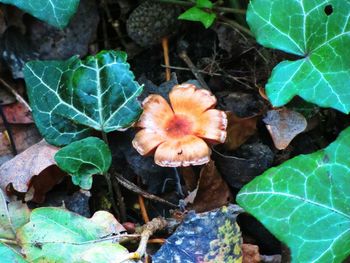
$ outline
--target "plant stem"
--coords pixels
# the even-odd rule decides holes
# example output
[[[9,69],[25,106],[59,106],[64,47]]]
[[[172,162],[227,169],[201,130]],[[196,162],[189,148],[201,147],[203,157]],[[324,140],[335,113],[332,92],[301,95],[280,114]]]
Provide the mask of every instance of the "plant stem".
[[[177,189],[177,191],[181,198],[184,198],[185,196],[182,190],[181,181],[181,179],[178,171],[176,167],[175,166],[174,171],[175,177]]]
[[[119,174],[114,171],[114,176],[117,181],[123,186],[127,189],[137,194],[141,195],[146,198],[154,201],[162,203],[174,208],[178,208],[178,205],[173,204],[166,200],[154,195],[147,192],[142,189],[133,183],[124,178],[121,174]]]
[[[214,6],[213,9],[214,11],[228,13],[241,14],[245,14],[247,10],[239,9],[224,7]],[[171,4],[179,5],[183,6],[192,7],[196,5],[195,3],[191,2],[184,1],[178,0],[156,0],[159,2]]]
[[[113,212],[114,211],[118,217],[120,217],[120,211],[119,211],[114,199],[114,194],[113,187],[110,174],[108,173],[110,172],[106,172],[102,175],[105,177],[107,184],[108,188],[108,192],[110,196],[110,200],[112,205]],[[104,140],[105,144],[109,147],[109,144],[107,134],[103,131],[101,131],[103,140]]]
[[[112,184],[115,192],[117,196],[119,208],[120,214],[120,221],[121,223],[125,222],[127,218],[126,215],[126,209],[123,196],[122,195],[121,190],[119,184],[117,180],[111,176],[111,173],[109,174],[112,181]]]

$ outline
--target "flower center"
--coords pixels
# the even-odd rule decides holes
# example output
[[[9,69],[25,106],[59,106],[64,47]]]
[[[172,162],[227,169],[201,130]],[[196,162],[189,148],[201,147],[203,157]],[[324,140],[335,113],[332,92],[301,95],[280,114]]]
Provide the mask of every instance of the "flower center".
[[[192,130],[192,123],[189,119],[182,115],[174,115],[168,122],[166,126],[167,127],[166,130],[168,136],[170,137],[174,137],[176,138],[191,134]]]

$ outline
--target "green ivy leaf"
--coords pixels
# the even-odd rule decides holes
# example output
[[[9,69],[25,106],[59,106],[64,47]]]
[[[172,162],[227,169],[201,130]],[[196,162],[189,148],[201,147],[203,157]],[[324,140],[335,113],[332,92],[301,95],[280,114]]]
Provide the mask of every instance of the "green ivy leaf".
[[[72,180],[74,184],[80,186],[81,188],[89,190],[92,185],[92,175],[97,174],[103,174],[107,172],[110,166],[112,161],[112,157],[109,148],[102,140],[95,137],[89,137],[76,142],[74,142],[64,147],[57,152],[55,156],[55,160],[60,168],[72,176]]]
[[[350,86],[350,39],[350,2],[342,0],[319,0],[309,1],[297,0],[293,1],[287,0],[251,0],[247,14],[247,21],[258,42],[267,47],[278,49],[303,57],[298,60],[281,62],[273,71],[272,75],[266,87],[266,93],[274,106],[281,106],[285,104],[297,95],[308,101],[323,107],[331,107],[346,113],[350,111],[350,94],[348,90]]]
[[[88,136],[95,130],[107,132],[126,129],[137,120],[142,110],[137,98],[142,91],[142,87],[134,79],[134,75],[129,69],[129,65],[126,61],[127,57],[126,53],[118,51],[103,51],[95,56],[91,56],[82,61],[75,56],[65,61],[34,61],[27,63],[24,72],[29,99],[33,110],[33,116],[39,130],[48,142],[55,145],[65,145]]]
[[[211,1],[207,0],[197,0],[195,6],[189,9],[182,14],[178,17],[179,19],[191,21],[200,22],[204,25],[205,28],[209,28],[214,22],[216,18],[216,14],[214,13],[208,12],[205,10],[203,10],[203,8],[210,9],[213,7],[213,3]]]
[[[39,208],[32,211],[30,218],[31,221],[18,230],[17,237],[22,246],[22,250],[26,257],[31,262],[55,262],[59,263],[70,262],[74,263],[83,262],[90,263],[101,262],[115,262],[115,260],[128,253],[126,249],[118,243],[114,243],[112,239],[100,240],[106,237],[115,234],[112,230],[119,226],[119,224],[110,213],[101,211],[95,213],[93,217],[89,219],[61,208],[56,208],[49,207],[45,208]]]
[[[321,263],[342,262],[350,253],[350,154],[350,127],[340,134],[336,141],[323,150],[307,155],[300,155],[284,163],[278,167],[270,169],[244,187],[237,196],[237,203],[254,216],[266,226],[274,235],[291,248],[293,262],[314,262]]]
[[[213,3],[209,0],[197,0],[196,2],[196,6],[199,8],[206,8],[210,9],[213,8]]]
[[[0,254],[1,262],[9,262],[22,263],[26,263],[29,262],[25,260],[17,251],[10,247],[4,244],[0,243]]]
[[[2,3],[14,5],[37,18],[46,22],[56,27],[60,28],[64,28],[69,22],[71,18],[75,13],[79,5],[79,0],[0,0]]]

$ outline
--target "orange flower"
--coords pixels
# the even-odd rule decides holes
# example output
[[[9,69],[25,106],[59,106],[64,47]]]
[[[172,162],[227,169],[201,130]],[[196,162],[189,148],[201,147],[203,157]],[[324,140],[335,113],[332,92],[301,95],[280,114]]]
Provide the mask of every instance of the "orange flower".
[[[211,151],[206,142],[213,143],[224,143],[226,136],[227,118],[225,112],[214,109],[216,102],[216,98],[209,91],[202,89],[198,89],[192,84],[175,85],[169,95],[171,107],[165,99],[159,95],[149,95],[143,102],[143,113],[135,126],[142,128],[136,135],[132,143],[135,149],[142,155],[147,155],[155,151],[155,163],[161,166],[169,167],[173,167],[195,165],[201,165],[209,162]]]

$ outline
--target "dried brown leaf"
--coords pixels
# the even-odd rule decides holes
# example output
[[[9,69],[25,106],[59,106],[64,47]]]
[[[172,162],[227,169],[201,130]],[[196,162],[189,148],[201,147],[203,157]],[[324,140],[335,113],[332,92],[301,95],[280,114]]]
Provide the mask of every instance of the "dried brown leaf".
[[[227,133],[227,137],[225,142],[224,145],[227,150],[234,150],[238,148],[248,140],[251,136],[255,134],[257,128],[256,127],[259,116],[256,116],[244,118],[240,118],[230,111],[228,114],[227,112],[228,122]]]
[[[288,147],[290,143],[297,135],[301,133],[306,129],[307,125],[307,121],[303,115],[297,112],[291,110],[285,109],[272,110],[267,112],[267,116],[263,119],[270,134],[273,140],[275,146],[278,150],[282,150]]]
[[[229,187],[223,179],[217,169],[214,162],[210,161],[207,165],[202,168],[199,179],[197,193],[194,199],[193,203],[189,208],[194,210],[198,213],[209,211],[223,206],[228,204],[233,198]]]
[[[55,153],[59,150],[58,148],[50,145],[43,140],[38,143],[32,146],[23,152],[7,162],[0,166],[0,188],[4,190],[8,189],[9,185],[12,184],[13,189],[18,192],[27,192],[31,182],[32,178],[36,175],[40,175],[42,171],[51,166],[55,164],[54,157]]]
[[[22,104],[18,102],[16,103],[11,104],[4,106],[3,107],[3,111],[8,123],[15,124],[28,124],[33,123],[33,121],[31,113],[27,107],[26,107]],[[0,120],[0,124],[4,123],[3,122],[1,118]]]

